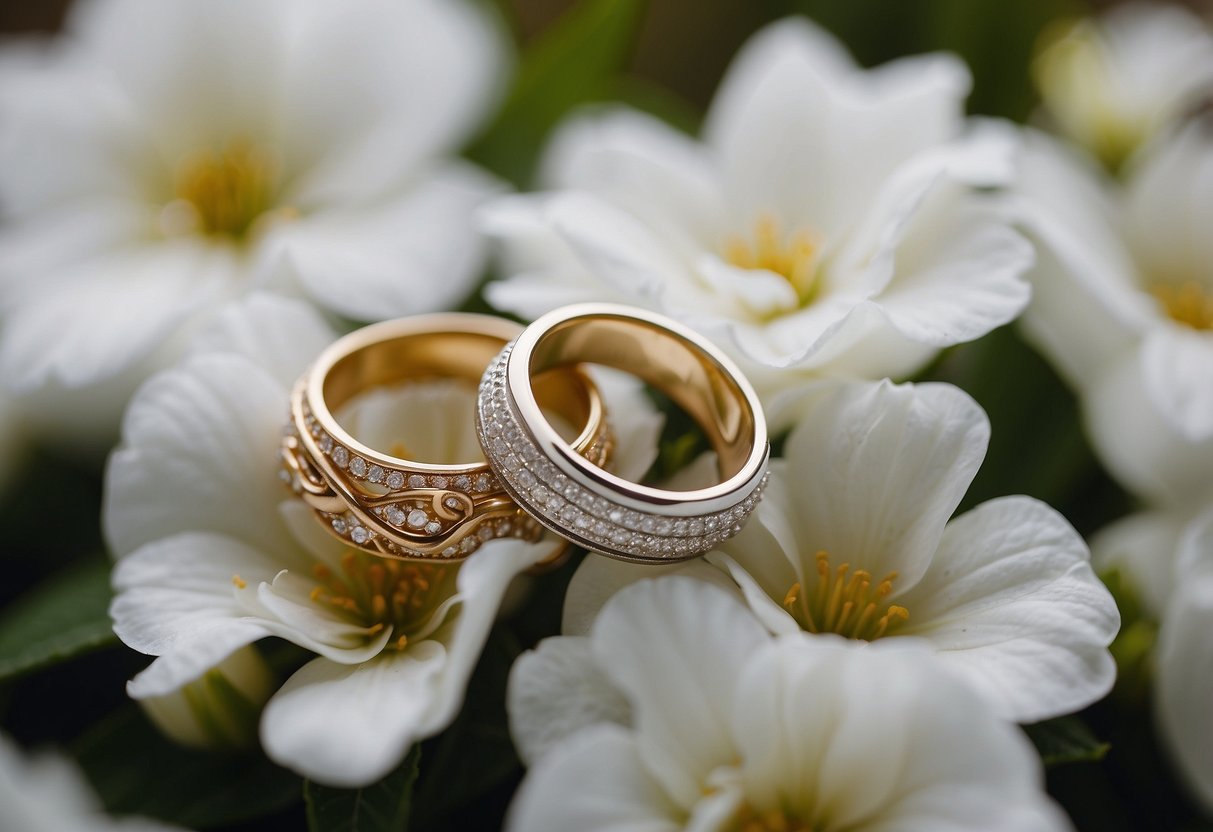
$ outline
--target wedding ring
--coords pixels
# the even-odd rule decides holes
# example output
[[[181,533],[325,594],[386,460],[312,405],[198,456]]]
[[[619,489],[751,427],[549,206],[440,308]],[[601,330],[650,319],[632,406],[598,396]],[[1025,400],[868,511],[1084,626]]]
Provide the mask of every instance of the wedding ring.
[[[478,398],[477,431],[488,460],[505,490],[542,525],[584,547],[612,557],[639,562],[671,562],[699,556],[740,531],[765,487],[769,448],[764,417],[756,394],[733,362],[695,332],[661,316],[618,305],[587,304],[561,308],[536,320],[492,362],[483,377]],[[553,369],[574,367],[580,362],[605,365],[633,373],[674,401],[699,425],[717,455],[722,481],[712,487],[678,492],[633,483],[611,474],[563,440],[544,416],[536,400],[535,380]]]
[[[355,547],[382,556],[413,560],[463,560],[487,540],[508,536],[537,541],[544,530],[515,504],[484,460],[455,464],[437,464],[398,457],[367,445],[350,434],[333,415],[344,405],[377,386],[439,379],[460,379],[475,385],[492,357],[523,328],[512,322],[480,315],[441,314],[412,317],[368,326],[343,337],[326,349],[296,384],[282,447],[283,476],[330,532]],[[579,430],[570,447],[602,466],[610,456],[611,442],[599,393],[589,377],[576,366],[566,366],[538,380],[536,397],[555,414]]]

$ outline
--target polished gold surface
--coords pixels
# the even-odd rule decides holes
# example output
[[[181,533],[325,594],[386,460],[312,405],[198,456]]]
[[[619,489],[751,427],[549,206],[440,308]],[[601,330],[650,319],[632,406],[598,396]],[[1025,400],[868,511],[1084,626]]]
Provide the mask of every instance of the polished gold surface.
[[[663,316],[619,305],[585,304],[556,310],[538,319],[496,358],[483,377],[478,402],[477,425],[481,443],[504,488],[539,522],[581,545],[612,557],[641,562],[668,562],[697,556],[738,532],[757,504],[765,484],[769,448],[764,417],[756,393],[729,358],[700,335]],[[638,376],[682,407],[698,424],[718,455],[720,482],[702,488],[674,491],[628,481],[574,451],[546,418],[537,398],[537,378],[584,362],[620,369]]]
[[[334,413],[370,389],[425,381],[459,379],[475,382],[494,355],[522,328],[505,320],[474,315],[447,314],[416,317],[381,323],[350,333],[323,352],[297,385],[292,397],[291,426],[283,441],[283,465],[294,491],[313,508],[319,521],[332,533],[354,546],[385,556],[421,560],[458,560],[470,555],[483,541],[504,536],[537,539],[542,529],[516,506],[483,459],[454,463],[437,463],[394,456],[388,450],[369,447],[340,424]],[[579,368],[569,365],[543,374],[536,382],[536,396],[548,412],[579,429],[569,446],[603,464],[612,449],[597,388]]]

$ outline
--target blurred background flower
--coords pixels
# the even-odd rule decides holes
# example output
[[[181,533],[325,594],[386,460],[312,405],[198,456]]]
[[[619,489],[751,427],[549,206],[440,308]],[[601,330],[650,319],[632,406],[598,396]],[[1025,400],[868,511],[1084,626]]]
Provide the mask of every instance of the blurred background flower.
[[[481,247],[469,221],[473,206],[500,186],[485,172],[450,158],[491,108],[506,76],[505,45],[492,19],[465,2],[363,0],[337,8],[325,3],[187,0],[170,6],[145,0],[89,0],[74,7],[62,35],[50,41],[9,44],[0,57],[0,266],[0,373],[10,392],[25,394],[40,426],[110,437],[121,407],[140,379],[180,354],[184,344],[224,303],[256,289],[303,294],[338,314],[365,320],[447,308],[466,299],[482,269]]]

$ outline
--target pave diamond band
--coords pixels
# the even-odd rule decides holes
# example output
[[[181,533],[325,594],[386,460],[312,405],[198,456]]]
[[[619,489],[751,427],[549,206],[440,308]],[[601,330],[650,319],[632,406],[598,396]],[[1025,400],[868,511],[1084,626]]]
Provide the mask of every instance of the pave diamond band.
[[[496,351],[522,330],[517,324],[484,316],[451,314],[422,316],[372,325],[343,337],[324,352],[298,382],[291,398],[291,411],[282,442],[283,477],[330,533],[358,548],[382,556],[414,560],[461,560],[476,551],[483,542],[504,536],[538,540],[543,527],[519,508],[485,461],[451,464],[434,464],[400,458],[368,446],[349,434],[332,414],[345,403],[373,387],[429,379],[463,379],[473,384]],[[575,367],[550,374],[544,385],[544,403],[571,424],[583,426],[572,445],[602,465],[612,450],[598,393],[589,377]]]
[[[506,492],[541,524],[584,547],[617,558],[641,562],[671,562],[699,556],[739,532],[763,494],[769,451],[764,420],[756,395],[734,364],[701,337],[665,318],[618,305],[589,304],[563,308],[539,319],[496,357],[482,377],[477,409],[477,429],[485,455]],[[698,422],[720,459],[722,483],[694,491],[669,491],[627,482],[575,453],[545,419],[535,400],[532,379],[552,369],[583,361],[617,367],[637,374],[683,407]]]

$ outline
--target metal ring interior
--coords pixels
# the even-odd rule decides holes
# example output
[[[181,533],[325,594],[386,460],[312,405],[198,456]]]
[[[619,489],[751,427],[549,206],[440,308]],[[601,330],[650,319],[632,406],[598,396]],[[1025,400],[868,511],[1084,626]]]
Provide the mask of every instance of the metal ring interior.
[[[590,304],[562,308],[537,319],[491,366],[482,383],[478,420],[485,452],[506,489],[543,524],[593,550],[630,561],[666,561],[694,557],[738,531],[759,498],[765,481],[769,448],[764,416],[757,396],[738,368],[707,340],[665,317],[618,305]],[[578,457],[544,417],[535,397],[533,378],[576,362],[596,363],[633,373],[671,397],[699,424],[720,459],[722,482],[692,491],[670,491],[630,482]],[[568,493],[556,498],[558,512],[527,488],[532,474],[537,478],[540,498],[547,492]]]

